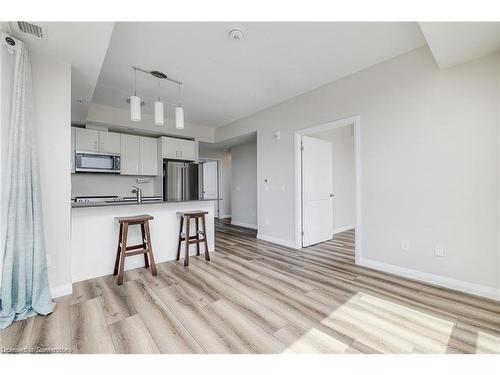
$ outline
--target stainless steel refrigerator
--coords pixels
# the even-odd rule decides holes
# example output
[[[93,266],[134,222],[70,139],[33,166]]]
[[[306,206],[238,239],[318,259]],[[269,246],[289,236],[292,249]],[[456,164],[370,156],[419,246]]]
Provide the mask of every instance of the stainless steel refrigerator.
[[[179,162],[165,159],[163,162],[163,197],[165,201],[176,201],[195,200],[199,199],[199,164],[190,162]]]

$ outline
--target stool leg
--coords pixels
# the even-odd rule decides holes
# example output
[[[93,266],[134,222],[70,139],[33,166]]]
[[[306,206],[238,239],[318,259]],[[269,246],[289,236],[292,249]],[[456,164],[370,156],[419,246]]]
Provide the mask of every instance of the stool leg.
[[[202,222],[202,229],[204,234],[204,238],[205,252],[205,259],[208,261],[210,261],[208,246],[207,237],[206,224],[205,220],[205,216],[204,214],[201,218]]]
[[[117,253],[116,257],[114,270],[113,274],[114,276],[118,274],[118,269],[120,258],[120,253],[121,249],[120,244],[121,244],[122,236],[123,225],[121,222],[119,225],[119,232],[117,249]]]
[[[178,243],[177,252],[176,261],[179,261],[180,257],[181,246],[182,240],[182,236],[181,238],[182,233],[184,218],[182,215],[180,218],[180,225],[179,230]]]
[[[195,219],[196,237],[196,238],[198,242],[196,243],[197,251],[197,256],[201,255],[200,254],[200,246],[199,242],[200,238],[199,233],[199,217],[196,217]]]
[[[145,224],[146,239],[147,239],[148,252],[150,264],[152,275],[155,276],[157,275],[157,271],[154,259],[153,252],[152,243],[150,235],[150,232],[149,221],[146,221]]]
[[[184,266],[188,266],[189,264],[189,247],[190,227],[190,217],[187,217],[186,223],[186,227],[185,246],[185,253]]]
[[[122,285],[123,283],[124,271],[124,267],[127,244],[128,229],[128,225],[126,222],[124,225],[123,223],[122,243],[120,255],[120,261],[118,273],[118,285]]]
[[[147,245],[148,243],[145,232],[145,225],[143,222],[141,225],[142,240],[143,244],[143,249],[147,250]],[[148,268],[150,264],[149,263],[148,253],[144,253],[145,267],[146,268]]]

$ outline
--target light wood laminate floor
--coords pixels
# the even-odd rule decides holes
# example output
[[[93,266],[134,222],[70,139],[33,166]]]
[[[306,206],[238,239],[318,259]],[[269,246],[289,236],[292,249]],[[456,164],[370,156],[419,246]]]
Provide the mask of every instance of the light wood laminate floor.
[[[301,250],[295,250],[255,239],[255,231],[230,225],[225,219],[216,222],[216,250],[207,263],[202,257],[191,257],[188,269],[179,262],[158,263],[158,276],[152,277],[148,269],[137,269],[126,272],[125,283],[117,287],[115,277],[105,277],[74,284],[74,295],[58,299],[55,312],[48,317],[38,316],[15,324],[0,333],[0,348],[67,348],[74,353],[500,353],[500,303],[440,288],[360,267],[354,264],[354,231],[339,233],[333,240]]]

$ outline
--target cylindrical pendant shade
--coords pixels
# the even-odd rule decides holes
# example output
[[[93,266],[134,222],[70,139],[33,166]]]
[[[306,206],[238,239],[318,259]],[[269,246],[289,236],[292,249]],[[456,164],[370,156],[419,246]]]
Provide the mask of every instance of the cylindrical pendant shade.
[[[141,121],[141,101],[140,97],[136,96],[131,96],[130,99],[130,113],[131,121],[135,121],[136,122]]]
[[[176,107],[175,110],[175,115],[176,129],[184,129],[184,115],[183,108],[181,107]]]
[[[156,101],[154,104],[154,124],[160,126],[164,124],[164,105],[162,102]]]

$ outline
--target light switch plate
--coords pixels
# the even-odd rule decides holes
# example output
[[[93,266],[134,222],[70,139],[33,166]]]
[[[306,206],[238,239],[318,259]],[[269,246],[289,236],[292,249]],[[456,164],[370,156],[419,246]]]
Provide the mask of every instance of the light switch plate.
[[[435,255],[438,257],[443,257],[445,256],[444,251],[444,247],[440,245],[436,245],[435,250]]]
[[[409,250],[410,246],[410,241],[405,239],[401,240],[401,249],[404,250]]]

